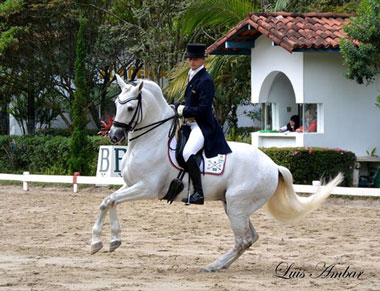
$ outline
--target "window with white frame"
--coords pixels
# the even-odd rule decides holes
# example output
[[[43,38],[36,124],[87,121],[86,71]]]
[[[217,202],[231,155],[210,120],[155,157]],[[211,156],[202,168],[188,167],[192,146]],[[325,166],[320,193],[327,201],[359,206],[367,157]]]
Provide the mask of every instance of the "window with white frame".
[[[300,132],[309,133],[317,133],[323,132],[322,104],[314,103],[305,103],[299,105],[299,112],[301,123]]]
[[[271,130],[273,129],[274,105],[273,103],[266,102],[268,103],[262,103],[262,128],[265,130]]]

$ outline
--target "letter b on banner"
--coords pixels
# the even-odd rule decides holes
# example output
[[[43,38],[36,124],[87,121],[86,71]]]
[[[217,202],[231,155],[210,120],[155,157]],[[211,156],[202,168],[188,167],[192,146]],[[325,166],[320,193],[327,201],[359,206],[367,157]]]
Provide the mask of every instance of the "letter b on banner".
[[[105,177],[121,177],[121,162],[124,155],[127,151],[127,146],[100,146],[98,158],[97,170],[97,174],[96,176],[100,178]]]
[[[110,149],[104,147],[99,150],[99,155],[98,159],[100,160],[100,165],[98,161],[98,171],[104,173],[108,172],[110,164],[110,159],[109,161],[110,153]]]

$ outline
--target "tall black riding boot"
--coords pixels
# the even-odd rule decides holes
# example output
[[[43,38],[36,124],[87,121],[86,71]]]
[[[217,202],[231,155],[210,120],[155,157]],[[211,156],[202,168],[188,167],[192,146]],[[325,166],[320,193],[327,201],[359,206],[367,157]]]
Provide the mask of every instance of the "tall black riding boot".
[[[182,201],[186,203],[188,202],[191,204],[199,204],[203,205],[204,203],[204,198],[201,180],[201,175],[199,167],[197,163],[194,155],[191,155],[187,162],[186,163],[190,177],[193,183],[194,188],[194,192],[190,197],[190,198],[189,202],[187,198],[183,198]]]

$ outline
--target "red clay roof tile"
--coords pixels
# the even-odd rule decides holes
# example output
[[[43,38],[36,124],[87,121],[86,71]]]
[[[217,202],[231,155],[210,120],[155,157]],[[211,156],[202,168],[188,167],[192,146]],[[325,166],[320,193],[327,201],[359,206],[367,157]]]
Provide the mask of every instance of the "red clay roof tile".
[[[212,54],[215,50],[224,51],[228,51],[224,44],[231,37],[238,38],[241,30],[250,25],[252,30],[249,35],[253,37],[259,33],[263,34],[272,40],[275,44],[283,47],[290,52],[298,48],[323,48],[327,49],[331,48],[335,49],[339,47],[339,38],[347,36],[343,30],[343,25],[348,23],[351,17],[356,16],[352,14],[316,13],[303,13],[277,12],[275,13],[251,13],[235,27],[230,30],[226,35],[217,41],[207,49],[208,54]],[[240,41],[250,41],[245,39]]]

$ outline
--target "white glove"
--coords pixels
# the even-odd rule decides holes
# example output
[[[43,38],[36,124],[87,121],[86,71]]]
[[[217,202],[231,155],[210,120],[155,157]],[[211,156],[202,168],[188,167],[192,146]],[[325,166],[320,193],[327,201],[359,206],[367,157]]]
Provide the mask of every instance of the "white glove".
[[[183,111],[185,107],[184,105],[179,105],[177,109],[177,112],[180,117],[184,116],[183,115]]]

